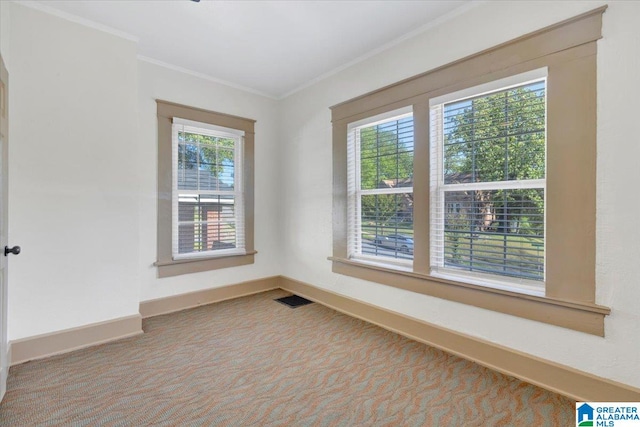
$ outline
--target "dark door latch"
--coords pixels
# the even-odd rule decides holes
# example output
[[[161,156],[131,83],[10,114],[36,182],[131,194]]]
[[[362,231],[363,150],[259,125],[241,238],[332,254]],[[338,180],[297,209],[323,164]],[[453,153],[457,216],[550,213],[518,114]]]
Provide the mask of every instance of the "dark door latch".
[[[5,246],[4,251],[4,255],[6,256],[10,253],[17,255],[19,254],[21,250],[20,246],[15,246],[11,248],[10,248],[7,246]]]

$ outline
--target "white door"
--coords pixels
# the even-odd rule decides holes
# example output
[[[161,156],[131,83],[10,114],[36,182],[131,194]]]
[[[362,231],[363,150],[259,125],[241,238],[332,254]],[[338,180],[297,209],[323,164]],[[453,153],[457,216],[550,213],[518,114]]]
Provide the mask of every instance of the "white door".
[[[8,74],[1,56],[0,56],[0,401],[5,394],[8,371],[8,365],[7,320],[7,252],[8,200],[7,196],[8,184],[8,170],[7,166],[8,150]],[[12,253],[19,253],[19,247],[14,247]]]

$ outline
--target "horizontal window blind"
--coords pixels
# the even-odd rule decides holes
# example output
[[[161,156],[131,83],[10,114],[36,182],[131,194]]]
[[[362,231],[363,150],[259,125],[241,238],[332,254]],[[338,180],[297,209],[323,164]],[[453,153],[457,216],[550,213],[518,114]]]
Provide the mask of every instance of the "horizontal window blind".
[[[542,284],[544,274],[546,107],[546,80],[542,79],[491,92],[431,106],[431,266],[433,272],[457,275],[468,274],[491,281],[491,277],[508,277],[526,285],[533,281]]]
[[[350,257],[376,259],[382,262],[410,262],[413,258],[413,162],[414,140],[413,117],[410,109],[395,111],[351,125],[348,130],[348,251]]]
[[[242,176],[242,168],[243,132],[236,130],[174,118],[172,128],[173,183],[172,200],[173,217],[172,238],[172,252],[175,259],[245,253],[244,218],[244,202]]]

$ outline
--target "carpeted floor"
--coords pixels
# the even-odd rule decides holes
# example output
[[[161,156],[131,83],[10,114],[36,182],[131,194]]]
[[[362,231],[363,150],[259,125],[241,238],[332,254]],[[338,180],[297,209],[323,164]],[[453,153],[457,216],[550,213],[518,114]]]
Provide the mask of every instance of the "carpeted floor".
[[[292,309],[272,300],[287,295],[284,291],[272,291],[256,295],[144,320],[144,335],[12,367],[9,374],[8,391],[0,407],[0,426],[143,426],[148,425],[175,426],[566,426],[575,425],[573,401],[408,339],[316,304]]]

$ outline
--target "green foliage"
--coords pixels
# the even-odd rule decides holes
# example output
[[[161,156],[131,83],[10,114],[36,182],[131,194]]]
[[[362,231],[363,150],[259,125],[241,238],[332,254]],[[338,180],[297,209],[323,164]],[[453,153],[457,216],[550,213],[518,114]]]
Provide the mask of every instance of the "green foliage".
[[[445,177],[464,173],[471,182],[535,179],[544,178],[545,146],[545,127],[544,98],[538,96],[538,91],[520,87],[515,89],[453,104],[445,107]]]
[[[412,186],[413,172],[413,129],[409,118],[386,125],[365,128],[360,131],[360,165],[361,189],[367,189]],[[391,195],[363,196],[361,201],[362,221],[368,223],[383,224],[392,221],[397,221],[407,217],[412,204],[412,194],[405,195]]]
[[[361,179],[361,189],[368,189],[380,188],[382,181],[387,180],[395,181],[394,187],[400,181],[413,178],[413,138],[399,138],[397,132],[389,130],[380,130],[375,126],[360,130]]]
[[[406,218],[409,222],[411,219],[409,215],[405,215],[404,211],[406,208],[407,201],[403,201],[404,195],[390,194],[384,194],[380,195],[363,195],[361,199],[361,215],[363,224],[381,225],[401,222]]]
[[[209,171],[213,176],[218,177],[223,173],[226,164],[234,162],[234,147],[235,143],[234,139],[214,137],[205,135],[183,132],[179,132],[179,158],[183,161],[182,165],[187,169],[197,169]]]
[[[545,116],[544,85],[540,82],[529,85],[447,105],[444,112],[444,170],[446,183],[459,183],[538,179],[545,178]],[[544,196],[539,189],[526,190],[484,191],[467,192],[470,199],[475,200],[484,212],[496,212],[493,224],[486,224],[482,217],[476,226],[482,231],[515,232],[519,234],[542,235],[544,227],[540,219],[544,208]],[[454,229],[458,229],[463,225],[453,220],[447,224]]]

